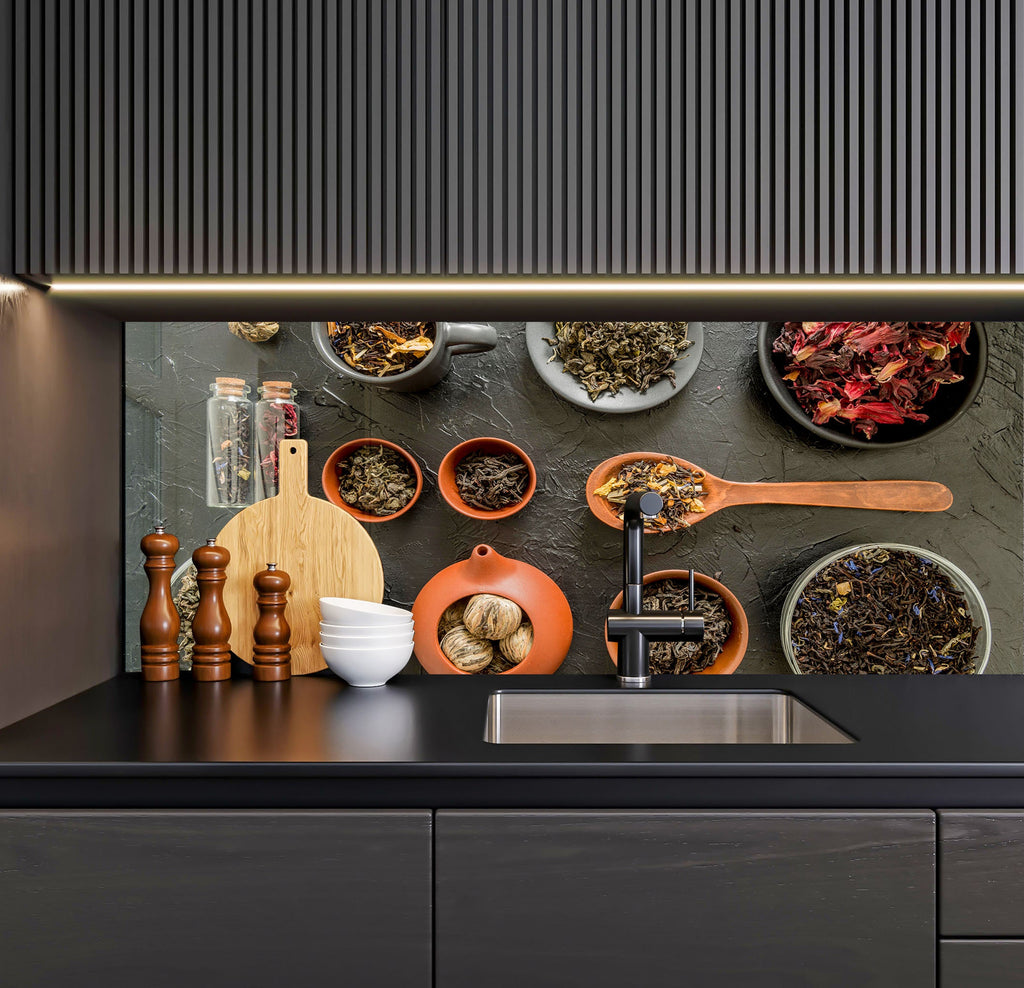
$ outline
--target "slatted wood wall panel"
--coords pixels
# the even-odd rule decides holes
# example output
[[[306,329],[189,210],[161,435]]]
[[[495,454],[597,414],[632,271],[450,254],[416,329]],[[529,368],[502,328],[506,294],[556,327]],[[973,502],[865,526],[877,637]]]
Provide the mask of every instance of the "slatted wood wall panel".
[[[1024,5],[1021,0],[226,0],[14,0],[14,262],[19,272],[86,273],[1024,273]]]

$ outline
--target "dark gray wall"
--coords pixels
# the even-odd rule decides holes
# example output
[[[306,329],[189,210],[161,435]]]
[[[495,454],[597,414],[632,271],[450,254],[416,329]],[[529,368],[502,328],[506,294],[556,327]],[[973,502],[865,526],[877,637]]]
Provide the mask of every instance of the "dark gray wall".
[[[0,725],[10,723],[115,675],[121,664],[120,606],[122,573],[121,506],[122,326],[102,316],[56,304],[32,288],[15,296],[5,295],[0,283],[0,394],[3,398],[4,424],[0,432],[0,677]]]
[[[16,271],[88,273],[511,273],[1024,272],[1024,14],[1017,0],[357,0],[233,0],[212,4],[197,0],[14,0]]]

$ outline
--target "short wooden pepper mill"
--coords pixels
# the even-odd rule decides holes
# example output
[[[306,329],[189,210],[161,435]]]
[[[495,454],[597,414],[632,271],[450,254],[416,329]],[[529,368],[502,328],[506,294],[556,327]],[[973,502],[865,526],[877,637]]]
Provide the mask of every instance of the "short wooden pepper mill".
[[[257,574],[252,581],[257,594],[258,619],[254,628],[253,667],[253,677],[256,681],[271,682],[289,679],[291,675],[290,627],[284,615],[290,583],[290,575],[278,569],[275,563],[267,563],[267,569]]]
[[[179,540],[173,535],[165,532],[164,526],[158,522],[154,532],[143,537],[139,546],[146,557],[144,566],[149,582],[149,594],[140,619],[141,666],[143,679],[149,681],[167,681],[179,678],[179,652],[178,639],[180,628],[180,618],[174,605],[171,587],[171,580],[175,565],[174,557],[179,548]]]
[[[231,678],[230,647],[231,624],[223,599],[223,590],[226,579],[226,568],[230,560],[230,554],[227,549],[216,545],[216,540],[208,538],[206,545],[195,549],[192,559],[197,571],[196,576],[199,589],[199,601],[192,625],[194,643],[192,672],[195,679],[202,681],[221,681]]]

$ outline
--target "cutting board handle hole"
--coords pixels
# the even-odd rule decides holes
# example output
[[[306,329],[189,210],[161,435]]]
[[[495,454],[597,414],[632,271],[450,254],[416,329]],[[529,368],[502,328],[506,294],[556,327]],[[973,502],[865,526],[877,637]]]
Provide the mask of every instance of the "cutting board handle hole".
[[[297,448],[293,446],[289,450],[291,454],[296,454],[297,452]]]

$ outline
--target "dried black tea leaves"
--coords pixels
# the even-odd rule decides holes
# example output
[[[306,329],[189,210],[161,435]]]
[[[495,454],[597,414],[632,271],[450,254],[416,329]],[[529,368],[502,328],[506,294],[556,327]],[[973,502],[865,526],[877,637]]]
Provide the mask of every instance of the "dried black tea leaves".
[[[711,666],[720,654],[732,631],[732,623],[722,597],[697,585],[695,589],[695,609],[705,620],[705,633],[703,641],[669,642],[651,642],[650,647],[650,670],[652,674],[687,674],[699,672]],[[687,611],[689,606],[689,594],[688,581],[673,578],[650,583],[643,587],[643,604],[645,609],[657,611]]]
[[[654,490],[663,498],[664,507],[656,517],[645,519],[645,530],[652,532],[667,532],[690,526],[686,516],[692,513],[701,513],[705,510],[702,498],[705,493],[703,483],[705,476],[703,472],[689,470],[670,460],[637,460],[623,465],[618,474],[594,490],[595,495],[606,499],[613,505],[618,519],[622,518],[625,501],[630,493]]]
[[[392,515],[404,508],[415,495],[417,483],[414,472],[404,457],[389,447],[373,444],[360,447],[336,465],[340,496],[345,503],[365,513],[381,517]]]
[[[854,553],[828,565],[807,584],[797,602],[791,626],[791,648],[803,673],[862,674],[968,674],[976,672],[975,647],[980,630],[975,626],[962,591],[932,560],[909,551],[878,548]]]
[[[327,323],[329,338],[333,351],[353,369],[371,376],[382,377],[403,373],[433,350],[436,324],[429,322],[408,322]]]
[[[555,337],[544,340],[554,349],[551,360],[560,359],[563,363],[563,370],[577,379],[586,390],[591,401],[596,401],[604,392],[615,396],[623,386],[642,394],[662,379],[668,379],[675,386],[674,363],[693,342],[687,338],[687,322],[555,322]]]
[[[460,461],[455,471],[455,481],[459,495],[466,504],[479,510],[496,511],[515,505],[522,501],[529,485],[529,470],[525,462],[515,453],[494,454],[481,451],[469,454]]]

